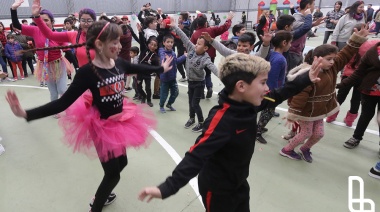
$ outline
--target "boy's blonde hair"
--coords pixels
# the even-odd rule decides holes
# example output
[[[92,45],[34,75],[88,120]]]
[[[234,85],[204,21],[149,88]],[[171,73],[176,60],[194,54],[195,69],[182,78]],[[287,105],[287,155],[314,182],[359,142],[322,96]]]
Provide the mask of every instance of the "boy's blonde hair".
[[[240,53],[236,53],[225,58],[219,65],[219,78],[224,83],[225,89],[229,94],[232,93],[236,83],[240,80],[242,80],[250,84],[256,77],[258,75],[262,73],[268,73],[270,70],[270,63],[263,59],[259,57],[251,55]]]

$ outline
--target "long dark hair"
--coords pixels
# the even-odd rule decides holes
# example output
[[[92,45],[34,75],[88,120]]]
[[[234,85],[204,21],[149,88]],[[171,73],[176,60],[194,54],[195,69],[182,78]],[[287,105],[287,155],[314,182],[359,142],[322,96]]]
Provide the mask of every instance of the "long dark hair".
[[[348,13],[351,18],[354,17],[354,16],[357,12],[358,7],[363,4],[365,3],[362,1],[357,1],[351,5],[350,8],[349,12]]]

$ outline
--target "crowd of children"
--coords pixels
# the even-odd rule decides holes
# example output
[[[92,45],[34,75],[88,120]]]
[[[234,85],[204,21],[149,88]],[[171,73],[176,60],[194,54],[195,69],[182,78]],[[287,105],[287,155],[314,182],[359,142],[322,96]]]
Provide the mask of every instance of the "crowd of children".
[[[267,14],[263,15],[257,44],[255,34],[247,31],[244,24],[238,24],[232,27],[233,37],[226,41],[218,42],[215,37],[223,35],[230,27],[234,14],[230,12],[222,25],[210,26],[206,14],[198,14],[192,23],[197,25],[196,30],[192,30],[188,12],[180,13],[178,22],[172,17],[152,9],[150,3],[144,5],[138,15],[137,36],[129,25],[128,16],[110,18],[103,16],[101,21],[96,21],[96,12],[87,8],[79,12],[79,29],[74,31],[75,23],[71,18],[65,20],[67,31],[55,32],[53,28],[54,16],[49,10],[41,10],[40,0],[33,0],[32,11],[34,26],[20,24],[17,15],[17,9],[24,0],[16,0],[11,9],[13,27],[19,30],[18,35],[28,35],[33,37],[36,48],[29,46],[23,47],[21,42],[15,42],[15,35],[9,33],[6,44],[0,43],[3,53],[11,65],[14,80],[26,78],[21,53],[37,52],[38,58],[35,73],[40,81],[46,81],[51,95],[51,102],[31,110],[23,110],[14,91],[8,91],[6,97],[13,113],[17,116],[30,121],[63,112],[59,120],[65,135],[65,142],[75,151],[87,153],[91,149],[96,151],[105,173],[103,179],[90,203],[90,211],[101,211],[103,207],[115,201],[116,195],[113,191],[120,179],[120,172],[128,165],[127,148],[147,145],[148,130],[155,127],[155,117],[143,104],[154,107],[152,99],[159,99],[159,110],[163,115],[167,111],[176,111],[174,104],[179,94],[177,79],[177,68],[181,75],[180,82],[187,82],[189,120],[183,126],[201,134],[168,179],[156,187],[146,187],[139,194],[139,199],[166,198],[174,194],[198,174],[199,189],[206,211],[250,211],[248,175],[256,140],[263,144],[268,143],[263,134],[269,130],[265,127],[275,113],[275,107],[287,99],[289,107],[286,119],[294,128],[284,137],[290,142],[280,150],[280,155],[292,159],[312,162],[311,148],[324,137],[324,117],[329,123],[336,119],[339,109],[352,86],[356,86],[355,98],[344,122],[350,127],[358,114],[360,95],[362,100],[362,112],[353,136],[343,144],[350,149],[358,146],[367,127],[375,112],[375,107],[379,104],[380,88],[378,80],[380,76],[380,40],[367,41],[368,30],[365,25],[346,24],[345,20],[353,19],[352,23],[364,23],[363,2],[355,2],[352,6],[352,11],[337,21],[328,20],[336,26],[332,38],[332,43],[318,46],[304,57],[303,52],[306,42],[307,34],[313,26],[318,26],[325,18],[319,18],[312,22],[315,0],[301,0],[298,12],[293,15],[280,15],[276,22],[277,32],[272,32],[269,26]],[[200,100],[212,97],[211,72],[219,78],[225,87],[220,92],[218,105],[212,108],[207,117],[203,116]],[[380,163],[368,172],[373,177],[380,179]],[[135,93],[133,99],[142,103],[137,105],[123,95],[133,89]],[[217,50],[224,58],[218,69],[214,63]],[[6,63],[1,57],[0,62],[3,68],[0,78],[7,79]],[[75,77],[68,89],[66,81],[76,69]],[[336,85],[339,71],[344,70],[342,82]],[[132,35],[140,45],[132,46]],[[0,23],[0,40],[5,27]],[[155,76],[153,92],[151,86],[151,76]],[[0,143],[0,155],[5,151]],[[299,154],[294,149],[301,144]],[[336,87],[342,90],[336,95]],[[61,50],[66,52],[65,58]],[[17,67],[20,73],[18,78]]]

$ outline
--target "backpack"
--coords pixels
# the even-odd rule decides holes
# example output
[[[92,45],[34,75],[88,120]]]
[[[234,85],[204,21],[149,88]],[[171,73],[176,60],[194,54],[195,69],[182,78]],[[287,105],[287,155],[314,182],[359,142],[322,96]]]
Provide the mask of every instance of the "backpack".
[[[220,41],[223,45],[232,50],[236,50],[237,48],[237,44],[230,39],[225,41]]]

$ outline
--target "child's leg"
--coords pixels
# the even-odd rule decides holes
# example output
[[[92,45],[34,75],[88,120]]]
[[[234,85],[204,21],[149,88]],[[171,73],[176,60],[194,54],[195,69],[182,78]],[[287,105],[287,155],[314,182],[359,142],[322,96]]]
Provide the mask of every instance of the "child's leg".
[[[24,78],[24,70],[22,66],[22,61],[19,61],[15,64],[17,64],[17,68],[18,67],[20,72],[21,78]]]
[[[242,184],[236,191],[229,193],[213,193],[208,187],[206,183],[205,184],[201,178],[198,181],[199,192],[202,197],[202,201],[206,209],[206,212],[219,212],[224,211],[228,212],[232,211],[241,212],[249,212],[250,187],[247,181]]]
[[[324,121],[322,120],[318,120],[313,122],[313,131],[311,136],[304,145],[302,145],[300,149],[304,150],[309,149],[311,149],[312,146],[316,144],[319,140],[323,138],[324,134]]]
[[[160,93],[160,104],[159,102],[160,108],[163,108],[165,103],[168,96],[169,90],[169,83],[167,82],[162,82],[161,80]]]
[[[130,88],[131,80],[132,76],[131,75],[127,75],[126,80],[126,86],[124,87],[129,88]]]
[[[194,86],[195,88],[195,83],[193,82],[189,82],[188,89],[188,93],[189,109],[189,117],[191,118],[195,118],[195,111],[192,103],[195,89]]]
[[[30,58],[27,58],[27,62],[32,74],[34,74],[34,68],[33,64],[32,57],[28,57]]]
[[[136,78],[138,79],[137,82],[138,89],[139,95],[142,97],[140,98],[146,99],[146,94],[143,89],[142,87],[143,79],[144,78]]]
[[[18,75],[17,74],[16,62],[13,62],[9,60],[10,62],[13,75],[14,79],[17,79]]]
[[[159,76],[156,76],[154,82],[154,95],[159,95],[160,93],[160,80]]]
[[[168,101],[168,105],[172,105],[175,101],[179,94],[178,85],[176,80],[169,82],[170,96]]]
[[[361,94],[360,90],[359,90],[357,85],[353,87],[352,95],[350,103],[350,113],[355,114],[357,114],[360,106],[361,100]]]
[[[2,71],[5,73],[7,73],[7,66],[4,60],[3,61],[3,57],[0,56],[0,64],[2,68]]]
[[[145,83],[146,98],[148,102],[151,102],[152,93],[151,88],[151,77],[146,78],[144,79]]]
[[[204,83],[203,81],[201,82],[196,82],[196,84],[194,87],[194,92],[191,101],[191,105],[197,115],[198,121],[199,123],[203,123],[204,119],[203,117],[203,113],[201,108],[199,104],[203,94]]]
[[[307,139],[312,136],[313,130],[313,122],[309,121],[299,121],[299,126],[300,124],[301,131],[297,134],[291,139],[289,140],[289,144],[284,147],[285,151],[291,151],[295,149],[296,147]]]
[[[105,202],[106,202],[109,195],[116,186],[118,183],[120,179],[120,174],[121,170],[126,166],[125,160],[127,163],[127,156],[119,156],[121,157],[110,159],[109,161],[105,162],[101,162],[104,172],[105,173],[103,179],[96,192],[95,197],[91,211],[94,212],[101,212]]]
[[[275,110],[275,108],[267,108],[263,110],[262,109],[258,123],[258,125],[257,134],[261,134],[263,129],[271,119],[273,117],[273,113]]]
[[[58,78],[56,82],[57,90],[59,97],[62,96],[67,89],[67,74],[65,70],[61,75],[59,79]]]
[[[50,93],[50,97],[51,101],[53,101],[58,99],[58,94],[57,85],[55,81],[50,79],[46,81],[47,86]]]

